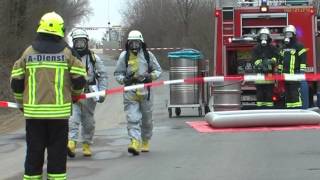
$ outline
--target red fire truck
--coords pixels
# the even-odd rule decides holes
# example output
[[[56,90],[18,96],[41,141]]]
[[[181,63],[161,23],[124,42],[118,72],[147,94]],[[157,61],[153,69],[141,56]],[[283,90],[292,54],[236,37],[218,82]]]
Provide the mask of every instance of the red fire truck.
[[[214,52],[215,56],[213,74],[218,76],[235,75],[252,73],[251,58],[252,49],[256,44],[255,39],[259,30],[264,27],[270,28],[272,38],[277,46],[281,46],[283,35],[282,35],[284,27],[290,24],[295,26],[297,30],[297,39],[308,49],[307,56],[307,73],[315,73],[319,71],[319,62],[316,58],[317,24],[317,6],[315,2],[306,0],[221,0],[217,0],[215,12],[215,47]],[[254,83],[246,83],[241,85],[241,106],[245,108],[251,106],[255,106],[255,88]],[[273,99],[277,101],[278,97]]]

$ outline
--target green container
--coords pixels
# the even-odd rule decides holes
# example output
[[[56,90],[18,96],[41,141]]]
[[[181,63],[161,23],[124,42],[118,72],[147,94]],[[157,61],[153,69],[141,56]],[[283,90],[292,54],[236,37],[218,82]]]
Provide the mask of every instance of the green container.
[[[203,57],[202,52],[201,54],[198,50],[192,49],[184,49],[182,50],[173,52],[169,52],[168,54],[168,58],[171,60],[181,59],[181,58],[193,60],[199,60],[203,59]]]

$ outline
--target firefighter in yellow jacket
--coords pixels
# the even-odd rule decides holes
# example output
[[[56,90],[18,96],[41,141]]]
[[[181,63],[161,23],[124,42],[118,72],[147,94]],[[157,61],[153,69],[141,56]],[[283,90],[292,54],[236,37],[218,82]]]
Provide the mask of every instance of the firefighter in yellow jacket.
[[[254,71],[259,74],[269,75],[274,73],[278,57],[278,52],[277,48],[272,45],[271,42],[272,42],[270,30],[267,28],[262,28],[259,32],[257,38],[258,42],[257,46],[253,49],[252,54],[254,67]],[[272,100],[273,90],[274,84],[275,82],[271,80],[266,80],[268,81],[256,81],[256,86],[257,108],[260,109],[269,109],[274,108],[274,104]]]
[[[11,76],[11,87],[14,93],[16,100],[22,105],[22,109],[26,120],[26,138],[27,150],[26,154],[24,180],[42,180],[42,173],[45,149],[47,149],[47,180],[63,180],[67,179],[66,172],[67,147],[68,135],[68,120],[71,114],[72,96],[76,96],[80,94],[85,84],[86,71],[80,60],[63,39],[64,35],[64,22],[61,16],[53,12],[45,14],[41,19],[37,31],[37,36],[32,45],[27,48],[19,59],[14,64]]]
[[[288,25],[284,30],[284,35],[285,37],[284,42],[284,46],[280,52],[280,57],[279,72],[289,74],[301,74],[305,73],[306,69],[307,50],[302,44],[298,42],[297,36],[296,29],[293,25]],[[298,109],[302,108],[301,91],[300,86],[301,86],[300,82],[294,81],[286,81],[285,84],[286,91],[285,95],[287,100],[285,100],[287,109]]]

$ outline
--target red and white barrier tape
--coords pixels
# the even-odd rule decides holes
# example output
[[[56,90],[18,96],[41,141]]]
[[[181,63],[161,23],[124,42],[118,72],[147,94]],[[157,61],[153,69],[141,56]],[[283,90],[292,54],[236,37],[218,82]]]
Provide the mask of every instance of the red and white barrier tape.
[[[20,105],[16,103],[8,102],[4,101],[0,101],[0,107],[9,108],[20,108]]]
[[[237,81],[254,82],[254,81],[265,80],[289,81],[320,81],[320,74],[297,74],[293,75],[289,74],[279,74],[271,75],[256,74],[252,75],[221,76],[201,77],[182,79],[162,81],[157,81],[149,83],[133,85],[124,87],[124,86],[114,88],[97,92],[94,92],[80,95],[77,99],[85,99],[92,98],[98,96],[102,96],[119,93],[122,93],[126,91],[135,90],[144,88],[149,87],[156,87],[166,85],[187,83],[187,84],[211,82]],[[20,108],[18,104],[4,101],[0,101],[0,107]]]
[[[147,48],[147,50],[153,51],[154,50],[178,50],[183,48]],[[111,48],[107,48],[103,50],[110,51],[122,51],[125,50],[121,48],[115,49]]]

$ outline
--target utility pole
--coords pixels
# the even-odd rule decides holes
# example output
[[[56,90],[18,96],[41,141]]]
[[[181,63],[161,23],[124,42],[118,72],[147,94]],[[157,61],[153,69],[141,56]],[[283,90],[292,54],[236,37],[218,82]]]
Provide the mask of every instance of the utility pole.
[[[110,23],[111,25],[110,20],[110,12],[109,14],[110,10],[110,0],[108,0],[107,4],[108,2],[107,6],[107,10],[108,16],[107,14],[108,18],[107,16],[108,20],[108,24],[107,22],[108,31],[107,29],[108,33],[108,41],[111,41],[111,30]]]

